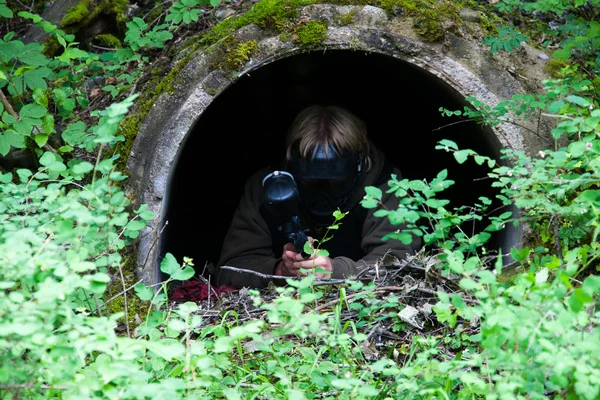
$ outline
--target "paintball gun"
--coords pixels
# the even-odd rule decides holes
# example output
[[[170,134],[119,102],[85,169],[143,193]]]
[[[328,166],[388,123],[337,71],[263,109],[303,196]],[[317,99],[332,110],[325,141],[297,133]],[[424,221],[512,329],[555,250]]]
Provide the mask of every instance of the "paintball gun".
[[[287,241],[293,243],[297,252],[301,253],[304,259],[311,256],[304,251],[304,244],[309,240],[300,222],[297,212],[298,206],[300,199],[298,188],[293,177],[289,172],[283,171],[274,171],[266,176],[262,182],[262,201],[267,210],[280,219],[280,230],[284,234]]]

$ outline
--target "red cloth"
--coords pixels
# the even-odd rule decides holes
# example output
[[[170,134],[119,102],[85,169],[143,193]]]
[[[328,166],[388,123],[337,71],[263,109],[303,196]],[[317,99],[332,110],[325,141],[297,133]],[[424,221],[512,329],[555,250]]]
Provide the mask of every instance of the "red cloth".
[[[193,281],[187,281],[176,289],[170,298],[175,301],[199,301],[208,299],[209,288],[209,284],[196,280]],[[217,296],[226,293],[239,290],[238,288],[231,286],[227,286],[223,285],[217,288],[211,285],[210,284],[211,297]]]

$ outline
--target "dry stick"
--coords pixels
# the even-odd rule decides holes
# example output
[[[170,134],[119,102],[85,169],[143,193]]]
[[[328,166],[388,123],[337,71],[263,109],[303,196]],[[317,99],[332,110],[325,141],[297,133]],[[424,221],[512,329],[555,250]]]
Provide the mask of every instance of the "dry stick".
[[[163,231],[166,227],[168,225],[168,221],[166,221],[164,225],[154,240],[146,256],[146,258],[143,264],[142,265],[142,269],[144,269],[147,263],[151,252],[154,246],[155,246]]]
[[[558,217],[556,214],[552,217],[551,222],[552,224],[555,237],[555,247],[559,258],[562,262],[563,258],[562,249],[559,234]]]
[[[223,269],[235,271],[237,272],[253,274],[265,279],[277,279],[281,280],[290,279],[300,279],[303,277],[291,276],[281,276],[268,274],[264,274],[259,272],[247,269],[240,268],[229,266],[222,266],[219,268]],[[347,281],[346,279],[332,280],[323,280],[317,279],[314,285],[317,286],[322,285],[343,283]]]
[[[248,273],[256,275],[262,278],[269,279],[293,279],[297,277],[280,276],[276,275],[265,274],[255,271],[247,269],[238,268],[230,266],[221,266],[220,269],[232,270],[233,271],[244,273]]]
[[[102,304],[97,307],[93,312],[99,311],[100,309],[109,303],[122,295],[127,291],[131,290],[132,289],[140,283],[141,283],[144,281],[141,279],[133,285],[121,292],[115,295],[106,301]]]
[[[14,110],[12,106],[6,97],[3,91],[3,90],[0,89],[0,98],[6,110],[14,117],[18,119],[19,117],[17,113]]]
[[[119,50],[116,48],[112,48],[106,47],[95,45],[92,44],[91,47],[95,49],[106,51],[114,51],[112,52]]]
[[[127,290],[125,284],[124,274],[123,273],[121,264],[119,262],[119,272],[122,284],[123,290],[124,303],[125,317],[126,329],[128,338],[130,338],[129,318],[128,315],[127,294]]]

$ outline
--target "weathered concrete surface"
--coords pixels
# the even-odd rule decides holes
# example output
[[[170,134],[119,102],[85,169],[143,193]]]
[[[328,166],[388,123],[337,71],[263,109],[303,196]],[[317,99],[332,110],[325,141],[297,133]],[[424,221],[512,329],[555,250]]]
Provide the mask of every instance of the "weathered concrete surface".
[[[69,9],[76,5],[81,0],[58,0],[51,3],[41,16],[44,20],[56,25],[63,19]],[[47,39],[50,36],[43,29],[33,26],[19,39],[25,43],[40,43]]]
[[[465,97],[476,97],[491,107],[515,94],[528,92],[540,87],[543,63],[538,57],[530,72],[523,68],[523,61],[512,57],[493,57],[488,50],[467,35],[448,34],[443,43],[424,43],[410,28],[410,24],[401,17],[389,18],[383,10],[374,7],[336,6],[326,4],[307,6],[299,12],[302,19],[327,22],[327,38],[319,48],[310,50],[345,49],[384,54],[417,66],[439,78]],[[163,220],[170,174],[178,152],[184,144],[186,135],[214,97],[244,74],[265,64],[304,50],[295,42],[264,31],[254,25],[248,25],[237,31],[234,35],[241,40],[256,40],[259,50],[242,67],[237,75],[228,75],[212,67],[220,56],[218,44],[197,54],[181,72],[175,83],[173,94],[163,94],[150,111],[140,129],[128,162],[131,188],[141,203],[147,203],[157,216],[139,237],[139,274],[150,284],[157,279],[158,251],[155,241]],[[534,153],[540,145],[539,139],[516,125],[504,124],[492,129],[503,146]],[[339,26],[339,16],[347,14],[354,11],[353,24]],[[470,31],[476,31],[476,15],[465,10],[465,22],[473,25]]]

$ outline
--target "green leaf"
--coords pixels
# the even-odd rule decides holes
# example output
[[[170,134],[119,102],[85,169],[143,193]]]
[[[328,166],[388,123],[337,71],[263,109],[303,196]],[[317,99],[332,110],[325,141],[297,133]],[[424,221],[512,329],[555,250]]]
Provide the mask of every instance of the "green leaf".
[[[6,156],[9,153],[10,149],[10,145],[5,135],[0,135],[0,153],[2,156]]]
[[[33,136],[35,142],[41,149],[48,141],[48,135],[42,134],[37,134]]]
[[[49,170],[55,172],[62,172],[68,169],[67,168],[62,162],[58,161],[55,162],[54,162],[47,166]]]
[[[470,290],[477,289],[479,286],[477,282],[471,279],[467,278],[462,278],[459,283],[460,287],[461,287],[466,290]]]
[[[46,94],[43,88],[41,87],[36,87],[33,91],[32,97],[37,104],[41,106],[46,107],[48,106],[48,99]]]
[[[13,18],[13,11],[4,4],[0,4],[0,16],[6,18]]]
[[[50,60],[42,53],[44,49],[44,45],[40,43],[31,43],[26,45],[25,45],[19,53],[17,58],[24,63],[28,65],[38,67],[47,65]]]
[[[449,200],[441,199],[430,198],[424,203],[429,207],[434,208],[438,208],[442,207],[446,205],[450,202]]]
[[[191,278],[195,275],[195,270],[190,266],[186,266],[185,268],[177,270],[174,274],[171,275],[172,278],[176,280],[183,281],[189,280]]]
[[[148,209],[148,205],[146,204],[142,204],[138,210],[136,212],[142,219],[147,220],[145,221],[152,220],[154,217],[154,213],[150,210]]]
[[[23,107],[19,112],[19,116],[23,119],[28,117],[30,118],[34,118],[38,119],[44,116],[47,112],[47,108],[38,104],[28,104]]]
[[[163,260],[161,261],[160,266],[160,270],[164,273],[170,276],[171,276],[180,270],[180,266],[173,255],[170,253],[166,253],[166,254]]]
[[[487,157],[482,156],[478,155],[474,157],[475,162],[479,165],[481,165],[486,161]]]
[[[582,202],[591,203],[596,205],[596,206],[600,205],[600,190],[596,189],[596,190],[589,189],[591,190],[586,190],[579,195],[578,200]]]
[[[44,130],[44,132],[48,135],[52,134],[54,131],[54,117],[52,114],[48,113],[42,117],[42,126]]]
[[[46,152],[41,156],[39,161],[41,165],[46,166],[48,166],[53,163],[57,161],[58,161],[59,157],[53,153],[51,152]]]
[[[516,249],[518,248],[512,248],[510,251],[512,258],[516,261],[524,261],[529,255],[531,250],[528,248]]]
[[[565,61],[566,61],[570,58],[571,54],[570,50],[566,49],[561,49],[552,53],[552,57],[555,58]]]
[[[582,107],[588,107],[592,103],[586,99],[576,95],[571,95],[567,97],[566,96],[565,100],[571,103],[578,105]]]
[[[26,147],[25,142],[25,137],[21,134],[11,129],[4,131],[4,135],[6,139],[10,145],[16,148],[22,149]]]
[[[447,139],[443,139],[439,141],[439,146],[442,146],[442,148],[449,147],[447,148],[452,149],[458,151],[459,149],[457,144],[453,141]]]
[[[10,173],[2,174],[0,171],[0,183],[6,184],[11,182],[13,178],[13,177],[12,173],[8,172]]]
[[[93,164],[83,161],[85,162],[80,162],[72,166],[72,170],[73,174],[78,175],[82,175],[90,171],[94,168]]]
[[[470,150],[460,150],[453,153],[454,157],[457,161],[459,164],[463,164],[467,159],[470,152]]]
[[[578,288],[574,290],[573,295],[577,300],[579,302],[582,304],[586,304],[591,302],[594,298],[584,290],[582,288]]]
[[[146,286],[142,283],[137,283],[139,284],[135,285],[134,290],[139,299],[143,301],[147,301],[152,299],[154,295],[154,292],[152,288]]]
[[[83,140],[86,136],[86,131],[85,133],[86,126],[84,122],[80,121],[68,125],[66,129],[62,132],[61,137],[70,145],[75,146],[81,144]]]
[[[376,187],[372,186],[368,186],[364,188],[367,195],[377,200],[381,200],[382,198],[382,190]]]
[[[185,347],[180,343],[176,340],[172,339],[163,339],[159,341],[143,341],[148,350],[158,356],[163,358],[168,361],[169,361],[175,358],[176,359],[181,356],[185,353]]]
[[[30,89],[34,90],[37,88],[46,89],[48,86],[44,78],[48,78],[52,71],[49,68],[43,67],[28,71],[23,74],[23,79],[25,83]]]
[[[559,113],[565,103],[561,100],[557,100],[559,101],[555,101],[549,105],[548,110],[551,113]]]
[[[142,229],[147,225],[146,221],[141,220],[134,220],[127,224],[127,229],[130,230],[134,231],[138,231]]]

